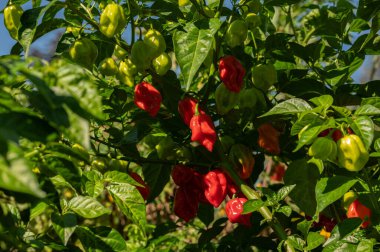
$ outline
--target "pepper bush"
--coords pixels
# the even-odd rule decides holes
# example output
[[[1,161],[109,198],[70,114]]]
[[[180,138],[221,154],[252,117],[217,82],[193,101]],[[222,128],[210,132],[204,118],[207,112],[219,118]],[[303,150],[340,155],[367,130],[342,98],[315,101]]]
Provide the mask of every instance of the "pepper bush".
[[[375,72],[377,67],[363,65],[365,59],[380,54],[380,0],[303,1],[293,0],[140,0],[49,0],[11,0],[4,10],[4,23],[15,43],[9,55],[0,56],[0,245],[1,251],[339,251],[374,251],[380,248],[380,165],[380,81],[372,79],[366,83],[357,83],[352,77],[359,68]],[[45,59],[35,57],[31,47],[36,40],[57,29],[59,36],[53,54]]]

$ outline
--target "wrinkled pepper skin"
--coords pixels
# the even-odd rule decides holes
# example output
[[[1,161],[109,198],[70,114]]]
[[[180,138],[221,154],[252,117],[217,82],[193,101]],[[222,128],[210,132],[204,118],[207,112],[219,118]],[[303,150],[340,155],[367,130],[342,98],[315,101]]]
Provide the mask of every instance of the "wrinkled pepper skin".
[[[247,226],[251,226],[250,218],[252,213],[248,214],[242,215],[244,203],[247,202],[247,198],[235,198],[228,201],[225,207],[226,214],[228,218],[231,223],[238,223]]]
[[[159,31],[153,29],[149,29],[151,30],[148,30],[144,37],[143,43],[144,42],[147,46],[148,50],[152,58],[156,58],[157,57],[164,52],[165,52],[166,48],[166,43],[164,39],[164,38]]]
[[[90,39],[86,38],[82,38],[80,39],[75,41],[72,45],[69,50],[69,54],[72,60],[77,63],[89,69],[92,69],[92,65],[94,64],[96,59],[98,55],[98,50],[96,46]]]
[[[134,102],[136,106],[143,110],[144,110],[149,113],[150,116],[155,117],[159,111],[162,100],[162,98],[160,92],[149,83],[145,82],[141,82],[140,84],[136,85],[134,92]]]
[[[115,3],[111,3],[106,6],[101,15],[100,18],[99,30],[103,33],[106,37],[111,38],[116,34],[119,34],[125,27],[127,23],[126,17],[123,8],[119,5]]]
[[[363,221],[364,221],[361,226],[363,228],[367,228],[370,223],[371,223],[370,219],[372,214],[371,210],[364,205],[357,199],[353,201],[348,208],[347,213],[347,218],[359,218]]]
[[[275,67],[271,64],[267,64],[265,65],[261,64],[252,68],[252,80],[255,86],[262,90],[266,92],[273,84],[277,82],[277,73]]]
[[[116,45],[114,49],[113,55],[117,58],[121,60],[125,59],[127,57],[128,53],[127,51],[118,45]]]
[[[175,184],[179,186],[184,186],[188,184],[192,179],[194,175],[195,171],[191,168],[184,165],[178,164],[174,166],[171,172],[171,176]]]
[[[213,170],[204,175],[203,180],[204,195],[208,202],[216,208],[221,204],[227,195],[227,180],[226,176],[222,171],[218,170]]]
[[[150,188],[149,187],[145,182],[140,176],[140,175],[134,172],[129,172],[129,175],[137,182],[144,186],[136,186],[136,188],[140,193],[144,200],[147,200],[149,196],[150,192]]]
[[[362,141],[359,136],[351,134],[353,135],[347,135],[342,138],[337,142],[338,152],[338,160],[340,165],[350,171],[355,172],[362,170],[368,161],[369,159],[369,154]]]
[[[163,52],[156,58],[152,61],[153,68],[158,75],[162,76],[164,75],[171,69],[172,63],[170,56],[167,53]]]
[[[198,104],[198,100],[192,97],[186,97],[178,102],[178,110],[180,115],[184,122],[187,126],[190,126],[190,122],[195,113],[195,109],[197,104]],[[198,111],[200,114],[204,114],[204,111],[198,105]]]
[[[139,72],[143,72],[148,69],[149,69],[151,62],[152,61],[154,57],[153,57],[149,48],[142,40],[139,40],[134,43],[131,50],[131,61],[136,65],[137,69]]]
[[[259,146],[267,151],[272,154],[278,155],[281,151],[279,144],[279,136],[280,134],[271,124],[267,123],[266,124],[262,124],[258,129],[259,136],[258,140],[258,144]]]
[[[258,101],[258,96],[257,91],[253,88],[248,88],[250,89],[245,89],[240,92],[239,95],[239,108],[242,109],[254,109]]]
[[[315,157],[315,158],[323,160],[328,160],[335,161],[337,156],[337,145],[334,140],[331,139],[327,137],[319,137],[321,138],[317,138],[309,148],[308,152],[309,156]]]
[[[191,140],[197,142],[205,147],[208,151],[212,152],[217,136],[213,122],[210,116],[206,114],[197,114],[199,115],[194,115],[190,121],[190,126],[189,126],[192,132]]]
[[[189,222],[189,221],[197,216],[198,206],[199,206],[199,202],[198,198],[193,196],[191,192],[192,191],[187,190],[187,187],[179,187],[175,193],[174,204],[173,209],[174,207],[174,212],[178,217],[182,218],[185,222]]]
[[[125,60],[120,62],[117,76],[120,81],[125,84],[131,87],[134,86],[134,77],[137,73],[137,69],[130,59],[125,59]]]
[[[117,74],[118,72],[118,67],[114,59],[112,58],[105,58],[99,65],[99,69],[100,73],[106,76],[112,76]]]
[[[271,176],[270,177],[271,181],[278,182],[282,182],[286,171],[285,166],[282,164],[277,164],[274,168],[274,169]]]
[[[239,93],[232,92],[228,90],[224,84],[220,84],[216,89],[215,94],[215,98],[216,106],[218,114],[223,115],[229,112],[236,105],[239,98]]]
[[[248,33],[248,28],[246,22],[243,20],[240,19],[233,21],[229,26],[226,33],[225,38],[227,45],[232,48],[243,45]]]
[[[249,147],[246,146],[241,144],[236,144],[231,147],[229,155],[229,160],[230,160],[241,179],[246,179],[250,177],[253,171],[255,160]]]
[[[21,22],[20,20],[23,13],[23,10],[20,5],[14,4],[7,6],[4,10],[4,24],[10,35],[13,39],[18,40],[18,31],[21,26]]]
[[[228,55],[222,58],[219,62],[219,72],[220,78],[224,84],[225,86],[226,84],[227,89],[233,92],[239,93],[241,89],[243,86],[243,80],[246,72],[240,61],[235,58],[234,56]]]
[[[259,16],[254,13],[249,13],[245,18],[246,23],[248,27],[248,29],[252,30],[261,25],[261,20],[260,16]]]

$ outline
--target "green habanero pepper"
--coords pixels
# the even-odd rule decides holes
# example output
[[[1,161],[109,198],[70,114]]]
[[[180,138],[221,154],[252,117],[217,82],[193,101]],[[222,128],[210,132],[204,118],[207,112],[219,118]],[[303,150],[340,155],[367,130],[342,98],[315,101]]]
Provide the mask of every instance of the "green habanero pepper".
[[[340,165],[350,171],[358,171],[362,170],[369,159],[369,154],[362,141],[359,136],[353,134],[347,135],[342,138],[337,142],[338,150],[338,160]]]
[[[19,5],[15,4],[14,4],[7,6],[4,10],[4,24],[10,35],[13,39],[18,40],[18,31],[21,26],[21,22],[20,20],[23,13],[23,9]]]
[[[259,16],[254,13],[249,13],[245,18],[246,23],[248,27],[248,29],[253,30],[255,28],[260,26],[261,24],[261,20],[260,16]]]
[[[309,156],[312,156],[318,159],[335,161],[336,160],[337,152],[337,146],[334,140],[331,139],[327,137],[318,137],[313,143],[310,147],[308,151]]]
[[[229,25],[229,26],[226,33],[226,37],[225,38],[228,46],[232,48],[236,47],[237,46],[243,45],[248,33],[248,28],[246,22],[243,20],[239,19],[234,21]]]
[[[99,69],[100,73],[106,76],[112,76],[118,73],[118,67],[114,59],[109,57],[110,58],[105,58],[99,65]]]
[[[139,40],[134,43],[131,50],[131,61],[136,65],[137,69],[139,72],[143,72],[149,68],[152,60],[153,60],[152,54],[150,49],[148,45],[146,44],[141,40]]]
[[[164,52],[161,54],[151,62],[155,71],[158,75],[162,76],[164,75],[171,69],[172,63],[170,56],[166,53]]]
[[[118,45],[116,45],[114,49],[113,55],[117,58],[121,60],[122,60],[127,57],[128,53],[127,51]]]
[[[137,69],[130,59],[125,59],[125,60],[120,62],[118,74],[117,76],[120,81],[131,87],[134,85],[134,77],[137,73]]]
[[[264,65],[260,64],[252,68],[252,80],[255,86],[266,92],[273,84],[277,82],[277,73],[275,67],[271,64]]]
[[[164,38],[159,31],[152,29],[151,29],[145,34],[143,42],[146,44],[149,51],[152,57],[155,58],[157,57],[166,50],[166,43],[164,39]]]
[[[239,94],[239,108],[242,109],[254,109],[258,101],[258,97],[257,90],[253,88],[243,89]]]
[[[126,17],[123,8],[119,5],[115,3],[111,3],[106,6],[100,17],[100,21],[99,28],[100,30],[106,37],[111,38],[116,34],[120,33],[125,27],[127,23]]]
[[[158,143],[155,147],[159,159],[164,160],[172,160],[176,159],[175,144],[175,143],[170,136],[167,136]]]
[[[75,41],[72,45],[69,50],[69,54],[72,60],[77,63],[89,69],[91,69],[93,64],[94,64],[98,54],[98,50],[96,46],[90,39],[86,38],[82,38],[80,39]]]
[[[215,92],[215,99],[217,111],[219,114],[223,115],[229,112],[236,105],[239,98],[239,93],[229,91],[224,84],[220,84],[217,88]]]

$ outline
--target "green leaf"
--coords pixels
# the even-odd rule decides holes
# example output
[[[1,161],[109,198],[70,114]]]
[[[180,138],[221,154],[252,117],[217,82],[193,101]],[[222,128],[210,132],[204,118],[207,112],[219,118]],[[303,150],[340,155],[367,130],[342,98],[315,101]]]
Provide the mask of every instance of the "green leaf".
[[[290,216],[292,212],[292,208],[289,206],[283,206],[279,208],[278,211],[279,212],[284,214],[285,216],[290,217]]]
[[[369,149],[372,143],[374,136],[374,124],[370,117],[365,116],[361,116],[354,119],[354,120],[352,124],[350,124],[351,127],[355,133],[357,135],[362,139],[364,144],[367,149]]]
[[[74,232],[77,226],[77,219],[75,214],[69,213],[62,215],[53,212],[52,217],[52,226],[64,245],[66,246],[67,243],[71,236]]]
[[[191,84],[199,68],[203,62],[206,58],[208,53],[211,49],[215,34],[220,27],[221,23],[219,19],[213,18],[209,20],[204,19],[194,23],[189,23],[184,27],[185,31],[177,30],[173,37],[173,42],[175,55],[181,69],[181,72],[184,78],[184,82],[186,86],[186,90],[189,90]]]
[[[317,106],[322,106],[329,107],[333,104],[334,100],[332,96],[328,95],[324,95],[317,97],[316,97],[309,100]]]
[[[306,249],[310,251],[316,248],[325,242],[325,237],[316,232],[310,232],[307,237],[307,245]]]
[[[317,204],[315,194],[315,187],[319,178],[319,169],[315,165],[311,163],[307,163],[306,159],[301,159],[290,163],[286,172],[284,178],[285,185],[296,185],[289,195],[294,202],[309,216],[313,216],[315,212]]]
[[[328,206],[339,199],[342,198],[345,193],[349,191],[349,189],[358,181],[349,177],[337,176],[327,178],[323,178],[317,182],[316,188],[315,190],[317,202],[317,214],[321,212]]]
[[[269,116],[270,115],[291,114],[295,114],[304,112],[312,109],[310,105],[305,101],[301,99],[297,98],[294,98],[287,100],[278,104],[266,113],[260,116],[261,117]]]
[[[362,222],[360,218],[350,218],[346,219],[342,222],[336,225],[332,231],[331,234],[330,238],[325,242],[324,247],[329,247],[327,246],[333,245],[338,241],[342,240],[353,232],[360,226]]]
[[[68,206],[68,210],[72,210],[73,211],[79,215],[85,218],[95,218],[105,214],[109,214],[111,211],[110,209],[106,208],[94,198],[87,196],[76,196],[69,201]]]
[[[93,252],[111,251],[120,252],[128,251],[125,241],[121,234],[114,229],[108,227],[104,227],[90,228],[79,226],[75,232],[78,236],[82,244],[86,251]]]
[[[249,200],[244,204],[243,213],[244,214],[246,214],[257,211],[258,210],[262,207],[265,206],[265,202],[264,202],[261,200]]]
[[[307,221],[309,220],[306,220],[306,219],[301,222],[297,223],[297,229],[304,235],[305,239],[307,235],[309,231],[309,230],[312,226],[314,221],[312,220]]]
[[[198,240],[199,246],[201,247],[205,245],[222,232],[225,227],[226,226],[221,224],[217,225],[214,224],[211,228],[204,230],[202,230],[202,232]]]
[[[375,140],[374,145],[374,149],[378,152],[380,152],[380,138],[379,138]]]
[[[291,135],[297,135],[305,126],[310,125],[315,125],[313,126],[321,125],[325,122],[324,121],[318,114],[313,113],[309,113],[299,118],[298,119],[293,125],[291,129]]]
[[[374,251],[373,248],[375,244],[375,243],[374,239],[365,239],[361,240],[357,247],[356,252],[372,252]]]
[[[83,174],[86,179],[85,184],[86,191],[88,195],[95,198],[98,196],[102,193],[104,189],[104,185],[103,176],[99,171],[95,170],[90,170],[92,171],[84,172],[84,174]]]
[[[287,237],[287,242],[291,244],[293,248],[298,249],[296,250],[302,251],[304,246],[305,246],[305,241],[301,239],[301,238],[294,235],[291,235]]]
[[[144,186],[137,182],[130,176],[126,173],[117,171],[109,171],[104,174],[104,181],[109,183],[124,184],[124,183],[136,186]]]
[[[380,109],[374,106],[369,104],[366,104],[361,106],[353,113],[357,116],[371,116],[380,115]]]
[[[134,185],[126,184],[122,184],[120,185],[110,185],[106,187],[106,188],[111,195],[117,205],[126,217],[130,219],[131,221],[139,226],[141,230],[145,232],[146,222],[146,213],[145,204],[144,200],[139,192]]]
[[[279,191],[278,189],[277,195],[278,201],[285,199],[289,194],[295,187],[295,185],[289,185],[291,186],[286,186],[282,187]]]
[[[32,206],[30,210],[30,220],[31,220],[45,212],[50,208],[49,204],[44,201],[40,201],[33,205]]]
[[[292,151],[295,152],[297,151],[305,145],[311,144],[318,135],[318,134],[324,130],[329,128],[333,128],[335,126],[335,122],[334,120],[330,120],[325,122],[325,124],[317,126],[309,125],[305,126],[301,131],[299,134],[299,139],[296,148]]]

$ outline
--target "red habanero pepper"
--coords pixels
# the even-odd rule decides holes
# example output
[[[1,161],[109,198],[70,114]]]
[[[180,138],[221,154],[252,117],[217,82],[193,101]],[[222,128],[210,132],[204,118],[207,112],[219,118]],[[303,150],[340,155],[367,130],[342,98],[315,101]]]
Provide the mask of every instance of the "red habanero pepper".
[[[192,97],[186,97],[178,102],[178,110],[181,117],[186,125],[189,126],[191,118],[194,116],[195,112],[196,105],[198,104],[198,100]],[[198,111],[200,114],[204,114],[204,112],[198,105]]]
[[[348,208],[347,213],[347,218],[355,218],[357,217],[364,221],[361,226],[363,228],[368,228],[366,227],[370,224],[370,220],[371,214],[372,216],[371,210],[361,203],[360,202],[360,201],[356,199],[356,200],[353,201]]]
[[[140,84],[136,85],[134,92],[134,103],[141,109],[146,111],[153,117],[155,117],[159,111],[162,99],[160,92],[148,82],[141,82]]]
[[[184,165],[178,164],[174,166],[172,170],[171,175],[175,184],[179,186],[183,186],[189,183],[194,175],[194,170]]]
[[[193,116],[190,121],[190,126],[189,126],[192,132],[191,140],[199,143],[205,147],[208,151],[212,152],[213,148],[215,142],[217,137],[214,125],[210,116],[206,114],[199,114]]]
[[[199,203],[199,202],[198,198],[190,194],[186,187],[179,187],[176,192],[174,200],[174,212],[177,216],[181,218],[187,222],[196,217],[198,209]]]
[[[261,125],[258,129],[259,136],[258,141],[258,145],[270,153],[277,155],[280,153],[279,138],[280,133],[270,124],[266,123]]]
[[[208,202],[216,208],[220,205],[225,198],[227,194],[227,180],[226,176],[222,171],[218,170],[213,170],[204,175],[203,180],[204,195]]]
[[[243,81],[245,74],[245,70],[240,61],[235,58],[234,56],[228,55],[220,59],[219,64],[219,70],[220,78],[229,91],[239,93],[243,85]]]
[[[140,175],[134,172],[129,172],[129,175],[137,182],[142,185],[144,186],[136,186],[136,188],[140,193],[144,199],[145,200],[147,200],[150,192],[150,188],[149,187],[140,176]]]
[[[318,134],[318,137],[324,137],[330,135],[331,131],[333,131],[331,135],[332,139],[336,142],[341,138],[343,137],[343,133],[338,129],[329,128],[329,129],[324,130]]]
[[[282,182],[285,174],[285,166],[282,164],[277,164],[274,168],[274,169],[270,177],[271,181],[278,182]]]
[[[250,218],[251,214],[251,213],[243,215],[242,216],[244,202],[248,202],[246,198],[236,198],[229,201],[228,201],[225,207],[226,214],[228,218],[231,223],[238,223],[247,226],[251,226]]]

